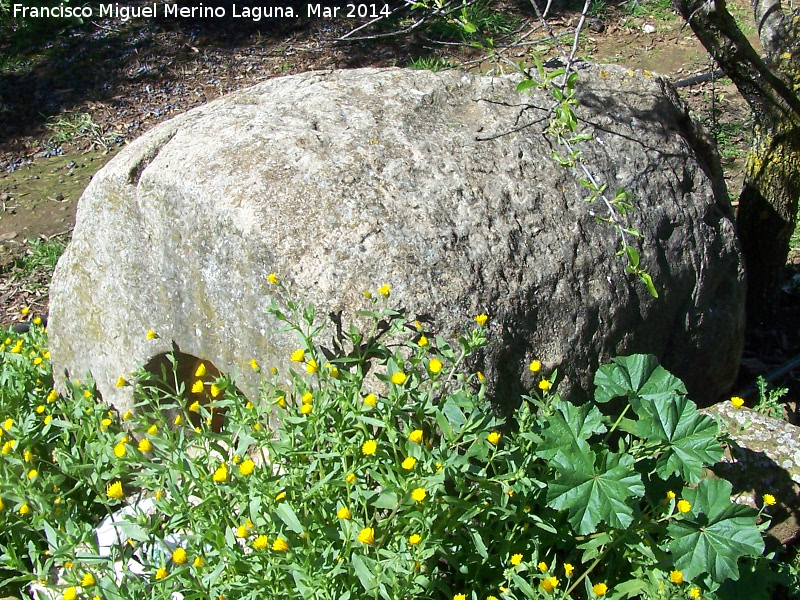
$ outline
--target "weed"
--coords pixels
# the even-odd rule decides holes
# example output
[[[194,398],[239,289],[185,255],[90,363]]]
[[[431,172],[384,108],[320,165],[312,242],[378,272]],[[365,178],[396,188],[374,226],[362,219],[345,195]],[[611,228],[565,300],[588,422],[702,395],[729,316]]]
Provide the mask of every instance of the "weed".
[[[674,18],[675,14],[671,7],[670,0],[629,0],[622,5],[625,13],[633,17],[644,17],[661,20],[669,20]]]
[[[455,64],[445,59],[436,57],[420,57],[410,61],[407,66],[412,69],[423,70],[429,70],[435,72],[455,68]]]
[[[435,20],[428,29],[432,36],[443,39],[452,39],[464,41],[472,40],[476,35],[485,36],[508,34],[514,31],[519,22],[518,18],[493,6],[492,0],[475,0],[469,3],[465,2],[461,10],[450,14],[448,18]]]
[[[47,126],[53,132],[46,142],[52,147],[57,147],[64,143],[82,139],[89,140],[93,146],[100,146],[109,150],[113,141],[113,136],[104,135],[101,127],[93,121],[92,117],[87,113],[77,113],[70,115],[51,117],[48,121]]]
[[[784,418],[783,408],[779,400],[788,393],[788,388],[778,388],[768,389],[767,381],[760,375],[756,382],[759,393],[759,402],[754,408],[757,412],[773,418],[780,419]]]
[[[48,242],[40,239],[31,240],[25,253],[15,259],[12,272],[12,278],[16,280],[24,280],[30,282],[30,286],[35,290],[45,286],[44,281],[49,281],[56,264],[59,258],[66,248],[66,242],[52,237]]]
[[[591,0],[588,14],[590,17],[597,18],[606,10],[606,0]]]

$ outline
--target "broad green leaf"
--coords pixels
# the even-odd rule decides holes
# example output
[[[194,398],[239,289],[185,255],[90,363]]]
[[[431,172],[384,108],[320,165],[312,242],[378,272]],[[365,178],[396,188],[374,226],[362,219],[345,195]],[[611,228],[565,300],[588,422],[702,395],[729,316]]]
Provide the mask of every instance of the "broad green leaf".
[[[370,558],[361,556],[357,554],[352,554],[352,563],[358,578],[367,593],[372,594],[379,583],[375,573],[375,561]]]
[[[475,545],[475,549],[482,558],[487,559],[488,557],[488,551],[478,530],[472,529],[470,532],[472,538]]]
[[[633,511],[628,501],[643,496],[644,488],[640,476],[634,469],[634,458],[628,454],[606,453],[599,465],[595,465],[596,461],[595,453],[588,449],[578,454],[572,453],[568,456],[561,451],[549,462],[557,471],[556,479],[548,487],[548,506],[558,510],[568,510],[570,522],[578,534],[585,535],[595,532],[598,522],[603,521],[615,528],[626,528],[633,520]]]
[[[588,404],[577,406],[565,401],[554,401],[555,412],[547,418],[547,424],[541,433],[542,441],[537,448],[536,454],[549,461],[560,449],[568,454],[574,452],[580,452],[589,446],[584,442],[594,434],[604,433],[606,429],[602,422],[602,415],[595,406]],[[569,445],[569,451],[565,447]]]
[[[531,79],[525,79],[517,85],[516,92],[522,92],[532,87],[536,87],[538,84]]]
[[[704,479],[694,488],[686,489],[682,497],[692,505],[691,511],[668,526],[668,533],[673,539],[669,548],[675,558],[675,568],[682,571],[685,579],[690,580],[706,572],[718,583],[729,579],[739,579],[738,561],[741,557],[762,555],[764,548],[764,542],[756,525],[757,512],[749,507],[731,502],[730,498],[732,487],[730,482],[720,479]]]
[[[663,479],[667,479],[673,474],[678,474],[690,483],[700,482],[703,467],[717,462],[722,458],[723,450],[716,438],[718,426],[711,416],[698,414],[695,403],[682,396],[673,396],[668,400],[650,400],[642,397],[640,409],[640,419],[637,423],[635,433],[641,437],[665,442],[667,446],[656,460],[656,472]]]
[[[398,497],[396,493],[389,491],[383,491],[379,496],[372,504],[375,508],[394,509],[398,504]]]
[[[598,402],[606,402],[617,397],[647,397],[652,399],[657,395],[665,397],[677,394],[685,394],[686,390],[682,382],[660,366],[655,356],[638,354],[625,357],[616,357],[611,364],[600,367],[595,376],[594,383],[596,387],[594,399]],[[633,403],[634,408],[638,408],[638,403]]]
[[[287,527],[296,533],[299,534],[303,533],[303,528],[296,514],[288,502],[280,502],[274,511],[280,519],[285,523]]]

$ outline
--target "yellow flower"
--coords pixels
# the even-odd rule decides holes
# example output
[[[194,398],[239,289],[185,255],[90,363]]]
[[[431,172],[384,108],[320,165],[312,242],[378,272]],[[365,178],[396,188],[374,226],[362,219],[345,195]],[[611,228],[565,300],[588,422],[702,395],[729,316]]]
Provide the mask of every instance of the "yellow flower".
[[[272,545],[272,551],[284,552],[289,549],[288,543],[282,538],[278,536]]]
[[[252,369],[257,372],[260,372],[260,366],[256,360],[252,359],[249,363]]]
[[[213,398],[217,398],[220,394],[222,390],[217,385],[213,384],[210,387],[210,392]]]
[[[30,480],[34,479],[38,474],[38,471],[35,469],[31,469],[27,474],[27,478]]]
[[[117,458],[123,458],[126,454],[126,447],[124,442],[120,442],[115,445],[113,450],[114,454]]]
[[[545,391],[549,390],[551,388],[551,384],[549,380],[545,379],[543,379],[543,380],[539,382],[538,386],[540,390]]]
[[[30,462],[33,458],[33,454],[29,451],[31,450],[26,449],[23,454],[23,457],[26,462]]]
[[[559,580],[554,576],[545,578],[540,584],[540,586],[545,592],[552,593],[559,584]]]
[[[24,516],[30,513],[30,508],[27,503],[24,503],[19,509],[19,513]]]
[[[138,450],[142,452],[148,452],[152,450],[152,446],[148,438],[144,438],[139,442],[138,446]]]
[[[489,315],[478,315],[475,319],[481,327],[483,327],[489,319]]]
[[[269,543],[267,535],[259,535],[253,542],[253,547],[256,549],[261,550],[266,549]]]
[[[350,473],[345,479],[346,479],[347,483],[351,484],[355,483],[356,479],[356,475],[354,473]]]
[[[101,425],[104,427],[107,427],[111,425],[112,421],[110,418],[106,418],[101,421]]]
[[[53,417],[51,415],[47,415],[44,419],[44,424],[47,425],[51,422]]]
[[[510,561],[513,566],[517,566],[522,563],[523,555],[518,553],[516,554],[515,554],[511,557]]]
[[[744,405],[744,399],[740,397],[732,397],[730,401],[734,408],[739,409]]]
[[[251,459],[247,459],[241,463],[238,467],[238,469],[241,475],[246,476],[251,475],[254,470],[255,464]]]
[[[318,366],[315,360],[314,359],[310,359],[306,365],[306,369],[307,373],[312,374],[317,372],[318,370]]]
[[[81,581],[81,586],[85,588],[93,586],[96,582],[94,577],[92,573],[87,572],[83,577]]]
[[[498,432],[490,432],[492,433],[488,434],[487,439],[490,443],[496,445],[499,441],[502,435]]]
[[[157,339],[158,335],[155,333],[153,329],[149,329],[146,334],[146,339],[150,340]]]
[[[422,441],[423,437],[423,431],[419,429],[415,430],[414,430],[408,435],[409,440],[413,442],[418,444]]]
[[[389,285],[382,285],[378,290],[379,293],[387,298],[390,294],[390,289],[391,289]]]
[[[436,358],[432,358],[429,362],[428,367],[432,374],[436,374],[440,372],[443,366],[441,362]]]
[[[488,596],[486,600],[497,600],[499,599],[495,596],[492,595]]]
[[[414,545],[418,545],[421,541],[422,537],[418,534],[412,534],[408,539],[409,544]]]
[[[126,410],[122,417],[123,420],[127,420],[131,418],[132,417],[132,413],[130,410]]]
[[[200,408],[200,406],[199,401],[195,401],[189,406],[188,410],[191,412],[199,412]]]
[[[764,494],[763,496],[763,500],[764,504],[768,506],[772,506],[776,504],[776,499],[773,495],[769,494]]]
[[[147,433],[152,436],[157,434],[158,432],[158,428],[156,424],[153,424],[148,428]]]
[[[373,394],[368,394],[363,400],[364,404],[365,404],[371,407],[375,407],[376,405],[376,396]]]
[[[569,563],[565,563],[564,566],[565,575],[568,577],[571,577],[574,570],[574,566]]]
[[[23,315],[24,316],[29,314],[30,310],[30,308],[26,306],[21,309],[21,315]]]
[[[362,453],[365,455],[371,455],[375,453],[377,448],[377,444],[375,440],[367,440],[362,446]]]
[[[667,492],[667,498],[670,500],[674,499],[676,496],[676,494],[672,491],[671,490]]]
[[[541,363],[539,360],[535,360],[530,363],[529,368],[530,371],[535,373],[540,371],[541,369]]]
[[[166,568],[162,567],[161,567],[156,570],[155,578],[156,580],[160,580],[165,578],[168,576],[168,572]]]
[[[453,600],[466,600],[466,598],[465,594],[456,594],[455,596],[454,594]]]
[[[374,529],[369,527],[362,529],[358,535],[358,541],[366,545],[370,545],[374,543]]]
[[[122,499],[124,495],[122,485],[120,481],[116,481],[109,485],[106,492],[108,498],[115,499]]]
[[[593,586],[592,590],[595,595],[599,596],[603,596],[607,593],[608,589],[607,585],[604,583],[598,583]]]
[[[689,597],[693,599],[699,599],[701,595],[701,591],[697,587],[693,588],[689,591]]]
[[[267,278],[268,282],[274,285],[278,285],[278,278],[276,273],[270,273]]]
[[[284,408],[285,406],[285,396],[281,395],[282,396],[277,397],[275,401],[275,402],[279,407]]]
[[[541,572],[545,572],[548,570],[548,566],[546,562],[543,561],[538,563],[537,567]]]
[[[302,397],[301,400],[302,404],[307,405],[309,405],[313,403],[313,396],[310,392],[306,392]]]
[[[419,347],[423,347],[428,346],[429,342],[427,337],[423,335],[419,339],[417,343]]]
[[[121,374],[117,380],[117,387],[124,387],[129,384],[127,379],[125,379]]]
[[[184,564],[187,560],[187,556],[186,552],[183,548],[179,547],[173,551],[172,555],[172,559],[174,563],[179,564]]]
[[[684,500],[680,500],[677,504],[677,509],[682,513],[688,513],[691,509],[691,505],[688,501]]]
[[[175,426],[177,426],[181,425],[183,420],[181,415],[176,415],[176,416],[173,422]]]
[[[300,349],[296,349],[291,355],[289,359],[295,362],[303,362],[305,355],[304,350]]]
[[[242,538],[246,538],[248,534],[247,526],[243,525],[239,525],[237,528],[237,537]],[[266,548],[266,544],[265,542],[265,546]]]
[[[4,505],[1,498],[0,499],[0,510],[1,512],[4,508]]]
[[[684,581],[682,572],[678,570],[674,570],[670,572],[670,581],[675,584],[680,585]]]
[[[408,457],[403,461],[401,466],[406,470],[410,470],[414,468],[416,461],[417,460],[413,457]]]
[[[195,372],[195,376],[199,378],[203,377],[207,373],[207,369],[205,363],[201,362],[197,368]]]
[[[300,409],[300,411],[303,415],[307,415],[312,412],[313,408],[313,406],[309,404],[303,404]]]
[[[337,379],[339,378],[339,371],[337,367],[332,365],[329,369],[329,373],[332,378]]]
[[[35,410],[37,414],[41,414],[44,412],[45,408],[45,406],[43,405],[38,405]]]
[[[48,403],[52,403],[53,402],[57,399],[58,395],[57,391],[54,389],[52,390],[51,390],[46,399]]]
[[[403,385],[407,379],[407,376],[403,372],[399,371],[392,375],[391,380],[394,384],[399,385]]]
[[[413,500],[420,503],[426,498],[427,494],[424,488],[419,487],[414,489],[411,495]]]
[[[92,393],[91,390],[85,390],[83,394],[84,397],[88,399],[92,397]]]
[[[368,290],[367,290],[363,292],[365,298],[368,299],[372,298],[372,295],[370,291]]]
[[[478,378],[479,382],[483,383],[485,380],[485,376],[481,371],[477,371],[476,374]]]
[[[285,491],[282,491],[275,496],[275,500],[278,501],[285,499],[286,495]]]
[[[212,478],[213,481],[219,483],[227,481],[228,474],[227,467],[226,463],[222,463],[214,472]]]
[[[201,568],[204,564],[204,560],[202,557],[198,556],[193,561],[193,565],[197,568]]]
[[[62,595],[62,600],[76,600],[77,596],[77,589],[73,586],[65,589]]]
[[[340,507],[337,512],[337,516],[338,518],[343,520],[347,520],[351,519],[351,514],[348,508],[346,507]]]
[[[155,495],[155,499],[158,501],[159,500],[163,497],[163,493],[162,490],[157,490]]]
[[[5,431],[9,431],[13,426],[14,423],[12,418],[8,418],[6,419],[5,419],[2,426]]]
[[[0,450],[0,452],[4,455],[6,455],[10,453],[13,449],[16,443],[16,440],[7,440],[3,445],[2,450]]]

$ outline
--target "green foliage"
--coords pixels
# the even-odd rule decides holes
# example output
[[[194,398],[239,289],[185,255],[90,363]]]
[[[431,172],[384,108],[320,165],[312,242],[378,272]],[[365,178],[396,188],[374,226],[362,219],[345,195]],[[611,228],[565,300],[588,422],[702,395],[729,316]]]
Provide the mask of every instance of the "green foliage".
[[[475,41],[482,37],[493,36],[512,33],[516,28],[520,19],[500,9],[490,0],[462,0],[461,4],[452,7],[439,0],[426,0],[413,4],[412,9],[430,11],[431,18],[427,28],[430,34],[436,38],[469,42]]]
[[[443,58],[437,57],[420,57],[410,61],[407,66],[412,69],[423,70],[429,70],[435,72],[455,68],[454,63]]]
[[[27,281],[32,292],[44,286],[44,281],[49,280],[59,258],[66,248],[66,242],[55,237],[46,241],[38,238],[28,241],[28,246],[25,252],[15,258],[11,272],[12,279],[22,279]]]
[[[53,117],[48,120],[47,127],[53,132],[48,139],[48,145],[56,147],[66,142],[73,142],[79,139],[85,139],[95,145],[109,150],[114,136],[104,135],[100,126],[96,124],[88,113],[77,113],[69,115]]]
[[[185,599],[282,597],[332,599],[366,598],[509,599],[628,597],[685,598],[694,587],[709,600],[737,597],[722,586],[765,565],[758,511],[731,503],[729,482],[703,479],[700,470],[722,456],[716,423],[698,414],[683,385],[648,356],[621,357],[597,371],[595,404],[573,405],[553,390],[558,374],[542,375],[507,423],[490,409],[482,375],[465,369],[466,357],[487,344],[485,316],[453,345],[385,305],[391,292],[386,285],[359,314],[364,327],[347,326],[345,346],[335,353],[318,346],[321,327],[313,307],[277,300],[270,310],[298,340],[286,373],[265,368],[260,402],[247,402],[229,376],[210,377],[202,360],[186,380],[174,356],[159,375],[141,371],[119,379],[118,386],[132,386],[136,409],[120,416],[101,404],[90,380],[70,382],[65,397],[53,390],[44,330],[34,325],[29,333],[0,340],[0,421],[3,445],[0,460],[0,567],[8,574],[4,583],[41,581],[68,597],[116,599],[167,598],[179,591]],[[101,548],[94,528],[113,513],[118,536]],[[598,409],[615,398],[626,398],[627,408],[614,419]],[[64,583],[58,586],[51,570],[61,568]],[[248,368],[263,371],[254,359]],[[223,425],[213,425],[223,410]]]
[[[756,382],[759,394],[759,401],[753,409],[760,413],[778,419],[784,419],[783,407],[779,400],[789,392],[788,388],[775,388],[769,389],[767,381],[760,375]]]

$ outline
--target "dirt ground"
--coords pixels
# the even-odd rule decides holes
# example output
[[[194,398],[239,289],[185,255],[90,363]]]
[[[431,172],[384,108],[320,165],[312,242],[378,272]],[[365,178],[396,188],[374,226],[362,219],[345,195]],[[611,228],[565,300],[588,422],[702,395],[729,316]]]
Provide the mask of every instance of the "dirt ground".
[[[156,124],[225,94],[268,78],[316,69],[407,65],[421,57],[484,72],[510,71],[510,63],[486,59],[486,51],[437,37],[423,28],[402,36],[344,42],[336,40],[369,20],[306,18],[244,24],[221,21],[101,19],[60,35],[42,35],[33,43],[22,44],[18,34],[0,38],[0,151],[0,325],[6,326],[18,320],[23,305],[43,314],[47,306],[47,281],[30,282],[21,276],[15,259],[29,250],[31,239],[67,239],[74,222],[77,200],[94,173],[127,143]],[[691,31],[663,0],[629,0],[619,3],[596,0],[578,52],[582,59],[619,64],[663,74],[674,82],[714,70],[708,56]],[[702,123],[716,135],[733,202],[738,196],[751,125],[749,109],[729,80],[721,79],[678,89]],[[786,309],[775,316],[777,321],[749,334],[743,383],[779,364],[800,351],[798,311]],[[495,4],[512,18],[512,32],[492,39],[503,55],[514,62],[532,63],[534,53],[544,61],[557,53],[541,29],[510,50],[504,46],[538,24],[528,0],[504,0]],[[729,0],[729,9],[760,52],[748,0]],[[575,27],[581,7],[567,4],[556,10],[549,22],[557,34]],[[361,30],[357,36],[387,33],[380,23]],[[798,377],[789,382],[800,391]]]

